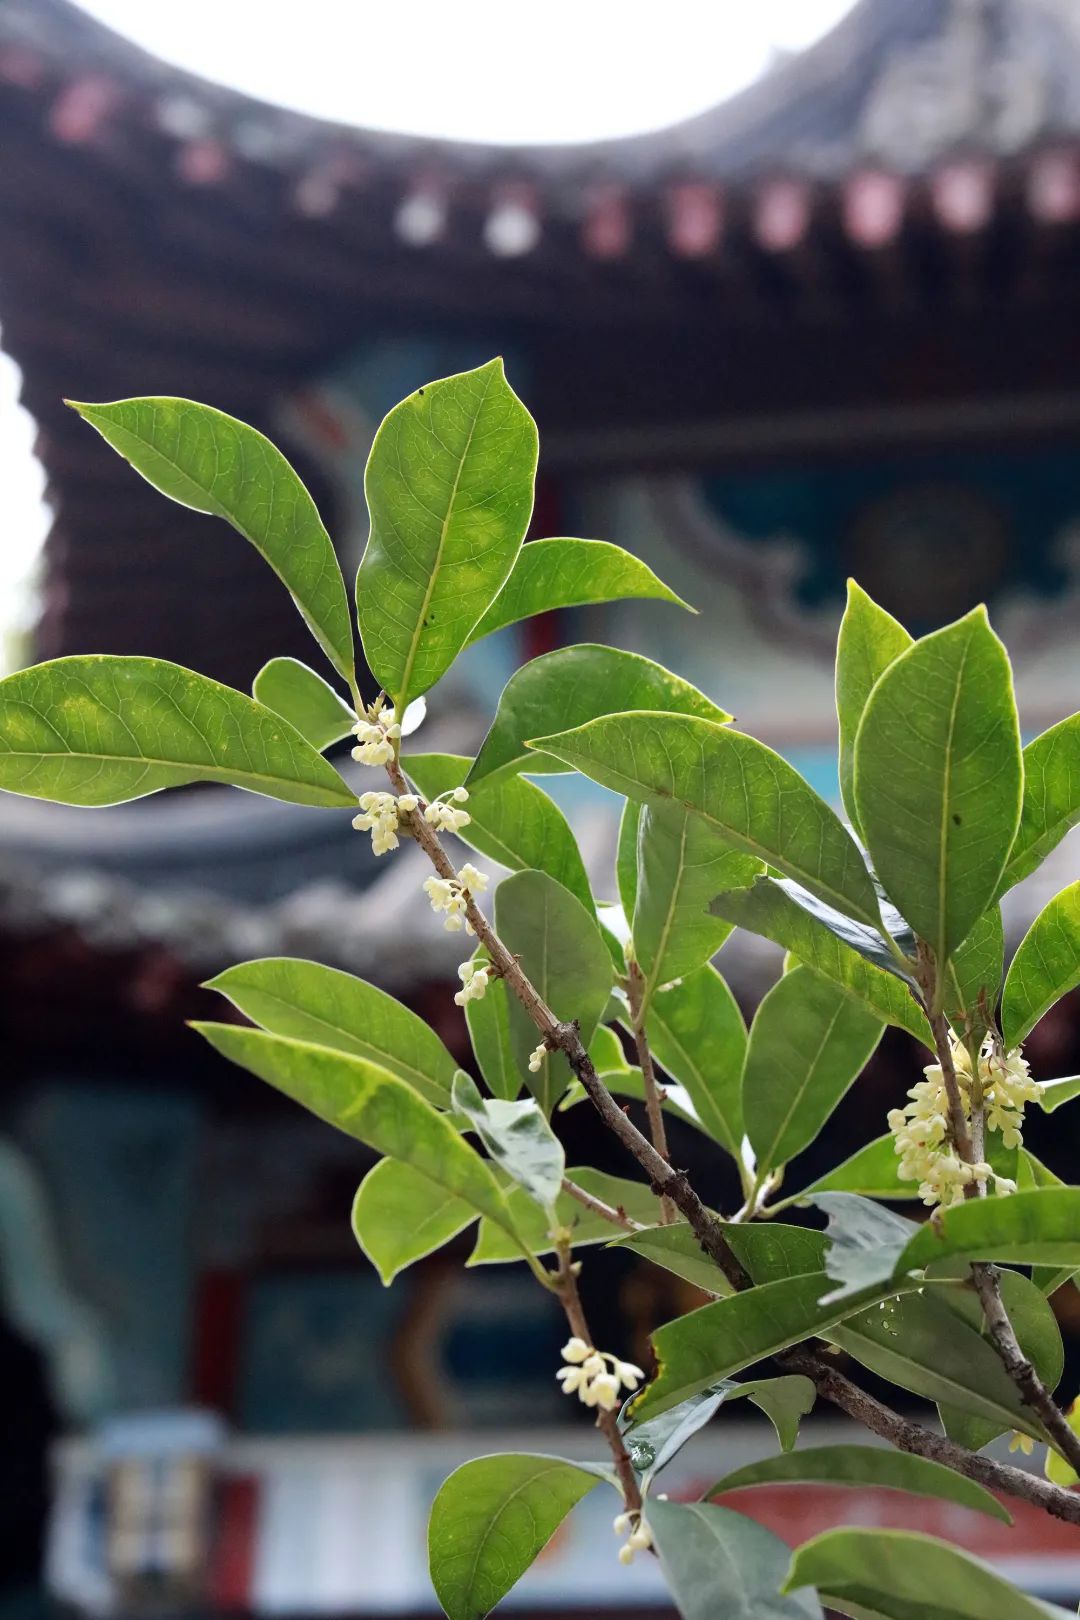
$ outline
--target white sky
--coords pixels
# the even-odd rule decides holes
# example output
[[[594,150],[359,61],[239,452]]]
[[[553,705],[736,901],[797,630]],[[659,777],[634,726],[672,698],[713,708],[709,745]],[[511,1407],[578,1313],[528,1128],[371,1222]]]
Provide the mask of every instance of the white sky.
[[[854,0],[670,0],[646,6],[642,0],[547,0],[537,9],[506,0],[308,0],[194,0],[173,7],[150,0],[80,0],[83,9],[169,61],[257,96],[326,118],[421,134],[504,142],[585,140],[658,128],[704,110],[758,78],[775,52],[801,50],[835,24]],[[0,536],[0,665],[7,633],[31,612],[29,583],[46,529],[40,471],[31,454],[32,425],[16,404],[17,372],[0,356],[0,474],[3,478],[5,530]]]

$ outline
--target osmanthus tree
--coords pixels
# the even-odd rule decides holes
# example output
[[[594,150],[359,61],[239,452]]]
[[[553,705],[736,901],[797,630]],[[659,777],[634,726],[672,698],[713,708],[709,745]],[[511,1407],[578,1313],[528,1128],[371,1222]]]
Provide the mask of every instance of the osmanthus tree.
[[[383,854],[412,837],[433,868],[424,886],[443,925],[463,936],[460,990],[483,1090],[416,1016],[376,987],[308,960],[248,961],[211,981],[241,1017],[197,1026],[214,1047],[382,1156],[356,1193],[353,1228],[384,1280],[474,1225],[473,1264],[525,1263],[566,1312],[562,1389],[596,1413],[596,1463],[521,1453],[483,1457],[455,1471],[436,1496],[430,1523],[431,1580],[450,1620],[474,1620],[494,1609],[585,1494],[610,1491],[621,1560],[655,1553],[688,1620],[811,1620],[825,1605],[862,1620],[1021,1620],[1058,1613],[942,1541],[899,1533],[838,1528],[795,1551],[713,1496],[776,1481],[893,1487],[1007,1519],[1012,1496],[1080,1526],[1080,1439],[1054,1397],[1064,1357],[1049,1297],[1080,1265],[1080,1194],[1022,1146],[1024,1106],[1053,1110],[1080,1094],[1080,1077],[1034,1083],[1021,1044],[1043,1014],[1080,980],[1080,884],[1045,906],[1004,974],[1000,900],[1080,819],[1080,714],[1022,747],[1008,659],[982,608],[917,642],[853,584],[839,637],[836,681],[844,823],[784,759],[738,729],[710,697],[646,658],[600,645],[575,646],[534,659],[509,679],[476,759],[422,752],[407,741],[423,699],[471,642],[512,621],[559,606],[637,595],[684,606],[640,561],[603,542],[553,537],[522,546],[532,507],[537,430],[496,362],[422,387],[390,413],[375,439],[365,479],[372,528],[357,580],[358,631],[378,693],[360,692],[347,593],[330,540],[308,494],[279,451],[254,430],[208,407],[163,397],[75,407],[142,475],[173,499],[228,520],[264,557],[294,597],[342,691],[292,659],[268,664],[250,696],[152,657],[68,657],[0,681],[0,788],[70,804],[101,807],[201,779],[350,814]],[[587,1248],[615,1244],[696,1283],[712,1300],[654,1332],[652,1378],[596,1343],[586,1320]],[[813,1184],[779,1198],[784,1171],[822,1131],[890,1023],[925,1045],[928,1064],[865,1147]],[[667,1499],[662,1469],[719,1408],[743,1397],[773,1420],[778,1454],[721,1478],[698,1502]],[[594,897],[569,823],[534,778],[571,769],[626,796],[610,892]],[[783,972],[748,1029],[712,958],[734,927],[764,935],[787,951]],[[668,1155],[665,1118],[693,1125],[741,1177],[741,1208],[711,1209]],[[556,1128],[561,1110],[587,1099],[626,1151],[625,1177],[567,1164]],[[800,1418],[821,1398],[888,1444],[794,1447]],[[841,1370],[833,1353],[938,1406],[940,1429],[903,1418]],[[1047,1477],[988,1457],[985,1446],[1008,1431],[1024,1449],[1045,1448]],[[322,752],[351,733],[366,784],[359,797]],[[509,870],[496,889],[444,834]],[[905,1198],[931,1207],[921,1224],[886,1207]]]

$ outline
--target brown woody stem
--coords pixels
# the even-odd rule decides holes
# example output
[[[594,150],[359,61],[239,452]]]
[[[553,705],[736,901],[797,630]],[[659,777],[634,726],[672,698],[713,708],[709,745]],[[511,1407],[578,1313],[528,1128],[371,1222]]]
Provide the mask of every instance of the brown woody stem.
[[[751,1278],[727,1242],[721,1223],[706,1209],[683,1172],[675,1170],[636,1127],[600,1081],[575,1024],[558,1021],[470,897],[468,919],[492,961],[551,1048],[561,1050],[604,1121],[645,1172],[656,1195],[669,1197],[686,1219],[704,1253],[714,1260],[736,1292],[754,1286]],[[902,1451],[940,1461],[966,1477],[1037,1506],[1064,1521],[1080,1525],[1080,1496],[1016,1467],[973,1453],[905,1418],[867,1394],[808,1345],[800,1345],[775,1358],[787,1370],[809,1376],[823,1398]],[[415,812],[406,823],[441,877],[455,879],[457,874],[433,829]],[[602,1424],[630,1509],[641,1504],[634,1479],[632,1493],[623,1471],[630,1463],[614,1420],[611,1435]],[[572,1272],[572,1300],[567,1314],[573,1332],[591,1343]],[[386,767],[396,794],[408,791],[397,761]],[[555,1289],[561,1292],[561,1272],[569,1266],[568,1244]],[[1067,1430],[1072,1447],[1078,1440]]]
[[[632,960],[629,965],[629,989],[628,994],[634,1042],[642,1075],[645,1104],[651,1140],[658,1153],[670,1162],[660,1089],[656,1077],[654,1064],[645,1028],[644,978],[637,963]],[[660,1197],[661,1224],[670,1224],[675,1220],[676,1210],[667,1194]]]
[[[574,1182],[568,1176],[562,1179],[562,1190],[589,1211],[625,1231],[632,1232],[644,1229],[640,1223],[628,1216],[624,1210],[608,1204]]]

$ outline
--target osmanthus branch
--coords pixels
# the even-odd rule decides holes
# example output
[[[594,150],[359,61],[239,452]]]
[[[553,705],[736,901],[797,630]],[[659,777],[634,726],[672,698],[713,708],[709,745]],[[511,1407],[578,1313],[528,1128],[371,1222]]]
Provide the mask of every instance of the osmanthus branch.
[[[657,1196],[668,1196],[686,1219],[704,1253],[716,1263],[736,1292],[753,1286],[753,1281],[727,1242],[722,1225],[704,1206],[684,1173],[675,1169],[637,1128],[608,1091],[597,1074],[575,1024],[558,1020],[470,896],[466,916],[491,960],[552,1050],[561,1050],[603,1120],[641,1166]],[[968,1451],[897,1414],[859,1388],[810,1346],[798,1346],[775,1358],[787,1369],[809,1376],[822,1397],[901,1450],[940,1461],[964,1476],[1041,1507],[1062,1520],[1080,1525],[1080,1496],[1017,1468]],[[403,821],[442,877],[456,880],[456,871],[434,831],[418,812]],[[618,1470],[625,1448],[615,1426],[613,1435],[606,1431],[602,1413],[600,1421]],[[397,795],[408,790],[399,766],[394,761],[386,768]],[[579,1327],[573,1330],[590,1343],[589,1334]],[[569,1265],[568,1257],[560,1257],[561,1269]]]
[[[985,1262],[972,1262],[972,1277],[983,1311],[990,1337],[1006,1371],[1018,1389],[1024,1402],[1039,1419],[1059,1450],[1075,1470],[1080,1474],[1080,1441],[1020,1345],[1001,1296],[997,1273],[993,1265]],[[942,1013],[929,1015],[949,1106],[950,1134],[959,1156],[967,1164],[978,1163],[975,1141],[967,1124],[946,1019]],[[963,1191],[967,1200],[985,1195],[983,1182],[974,1180],[965,1184]],[[953,1124],[954,1107],[963,1125],[963,1132],[958,1134]],[[980,1140],[982,1135],[982,1120],[976,1116],[975,1127]]]
[[[628,1216],[624,1210],[610,1205],[574,1182],[568,1176],[562,1179],[562,1190],[568,1195],[592,1213],[627,1232],[639,1231],[644,1229],[640,1223]]]
[[[644,1098],[651,1140],[658,1153],[666,1160],[670,1160],[660,1091],[644,1023],[644,979],[637,962],[631,961],[629,965],[629,981],[628,996],[633,1036],[643,1081]],[[671,1224],[675,1218],[675,1208],[670,1198],[664,1194],[660,1200],[661,1224]]]

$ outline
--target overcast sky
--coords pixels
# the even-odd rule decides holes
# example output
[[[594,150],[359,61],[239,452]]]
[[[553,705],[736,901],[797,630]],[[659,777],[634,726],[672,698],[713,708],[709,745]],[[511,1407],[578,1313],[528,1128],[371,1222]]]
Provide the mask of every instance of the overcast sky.
[[[852,0],[677,0],[646,7],[637,0],[549,0],[532,9],[504,0],[411,0],[407,5],[358,0],[187,0],[175,6],[139,0],[79,0],[85,10],[167,59],[206,77],[315,115],[375,127],[432,135],[503,142],[584,140],[657,128],[702,111],[756,79],[776,51],[798,50],[820,36],[850,8]],[[0,657],[4,632],[30,608],[27,588],[45,531],[40,474],[31,452],[32,425],[16,404],[17,372],[0,357],[0,453],[7,530],[0,538]]]

